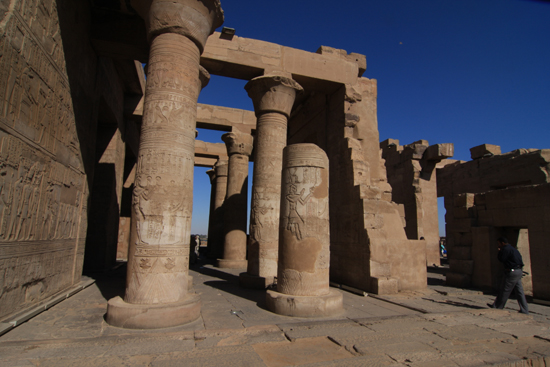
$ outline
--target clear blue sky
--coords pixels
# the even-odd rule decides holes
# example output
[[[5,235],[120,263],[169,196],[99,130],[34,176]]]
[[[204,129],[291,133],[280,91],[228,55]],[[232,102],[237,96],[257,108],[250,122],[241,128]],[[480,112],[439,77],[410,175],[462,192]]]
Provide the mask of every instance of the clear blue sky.
[[[262,40],[314,52],[322,45],[367,55],[367,69],[363,77],[378,79],[378,116],[380,140],[389,138],[398,139],[402,145],[421,139],[427,140],[431,143],[455,143],[455,159],[470,160],[469,148],[485,143],[500,145],[504,153],[519,148],[550,148],[550,2],[523,0],[342,0],[338,2],[317,0],[255,2],[238,0],[222,1],[225,17],[224,26],[235,28],[237,36]],[[198,102],[252,110],[252,104],[243,88],[245,81],[214,77],[201,94]],[[207,233],[208,207],[210,195],[210,184],[204,168],[195,168],[195,194],[192,233]],[[200,130],[198,140],[221,142],[218,134]]]

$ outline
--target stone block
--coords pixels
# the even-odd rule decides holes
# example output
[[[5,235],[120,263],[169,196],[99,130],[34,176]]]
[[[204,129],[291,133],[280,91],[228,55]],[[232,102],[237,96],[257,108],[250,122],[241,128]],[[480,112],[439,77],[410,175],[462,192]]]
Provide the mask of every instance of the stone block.
[[[394,294],[398,293],[398,280],[394,278],[385,278],[371,277],[371,292],[380,295]]]
[[[477,206],[486,205],[486,195],[482,193],[483,194],[475,194],[474,200],[474,204]]]
[[[466,274],[471,275],[473,274],[474,264],[475,263],[471,260],[467,260],[449,259],[449,264],[450,270],[454,273]],[[456,247],[452,249],[454,250]]]
[[[380,148],[383,149],[389,148],[396,149],[399,145],[399,140],[395,139],[386,139],[380,143]]]
[[[460,219],[467,218],[471,217],[471,208],[461,207],[457,207],[453,209],[453,217],[456,219]]]
[[[471,246],[455,246],[447,252],[450,259],[463,260],[471,260],[472,248]]]
[[[475,195],[471,193],[464,193],[462,194],[456,195],[454,199],[454,207],[464,207],[469,208],[473,206],[474,205],[474,201]]]
[[[488,144],[484,144],[472,148],[470,149],[471,157],[473,160],[485,157],[489,157],[495,155],[500,155],[501,151],[500,146]]]
[[[462,288],[466,288],[471,286],[471,275],[459,273],[449,272],[446,275],[446,285],[451,286]]]
[[[446,143],[444,144],[437,144],[429,146],[426,150],[424,154],[424,158],[428,160],[434,161],[438,161],[454,156],[454,144],[450,143]]]
[[[450,224],[448,224],[452,231],[459,232],[470,232],[471,229],[473,224],[475,224],[475,220],[474,220],[470,218],[460,218],[462,219],[457,219],[453,220]]]

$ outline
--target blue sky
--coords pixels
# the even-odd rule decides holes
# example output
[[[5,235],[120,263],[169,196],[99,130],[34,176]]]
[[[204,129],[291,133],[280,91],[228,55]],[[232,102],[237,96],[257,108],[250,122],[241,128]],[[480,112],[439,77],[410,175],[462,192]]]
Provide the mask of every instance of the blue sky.
[[[225,17],[224,26],[235,28],[237,36],[262,40],[314,52],[322,45],[367,55],[367,69],[363,77],[378,79],[378,118],[380,139],[398,139],[402,145],[421,139],[435,143],[455,143],[455,159],[470,160],[469,148],[485,143],[500,145],[503,153],[520,148],[550,148],[550,2],[523,0],[342,0],[338,2],[317,0],[258,2],[236,0],[222,1]],[[252,110],[252,104],[244,89],[245,81],[214,77],[199,97],[199,102]],[[195,168],[195,194],[192,233],[206,233],[210,187],[206,169]],[[198,139],[221,143],[218,132],[200,131]]]

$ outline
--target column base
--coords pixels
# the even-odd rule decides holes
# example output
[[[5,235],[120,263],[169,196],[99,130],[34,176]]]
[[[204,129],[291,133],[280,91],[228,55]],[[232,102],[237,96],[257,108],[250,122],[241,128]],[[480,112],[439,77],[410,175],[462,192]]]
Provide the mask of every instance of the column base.
[[[120,296],[110,299],[107,307],[106,322],[113,326],[131,329],[153,329],[170,327],[182,325],[196,320],[200,317],[201,303],[199,295],[191,292],[184,301],[175,303],[155,304],[131,304],[124,301]]]
[[[266,297],[267,308],[273,312],[281,315],[297,317],[313,317],[334,316],[343,313],[343,294],[336,290],[330,288],[329,294],[322,296],[301,296],[289,295],[270,290],[267,290]]]
[[[218,268],[239,269],[246,269],[248,264],[247,260],[234,260],[218,259],[217,262],[217,266]]]
[[[253,275],[244,272],[239,274],[239,280],[240,286],[245,288],[252,289],[266,289],[274,283],[274,277],[264,277]]]

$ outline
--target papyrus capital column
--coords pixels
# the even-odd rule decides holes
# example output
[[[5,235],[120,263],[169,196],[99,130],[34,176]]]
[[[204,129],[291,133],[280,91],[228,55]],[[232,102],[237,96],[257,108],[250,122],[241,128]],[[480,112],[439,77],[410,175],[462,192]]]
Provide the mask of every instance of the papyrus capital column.
[[[253,147],[253,137],[249,134],[234,132],[223,134],[222,139],[226,145],[229,158],[228,172],[227,191],[226,198],[224,202],[224,232],[225,236],[224,243],[223,259],[218,259],[218,267],[223,268],[246,269],[247,265],[246,254],[247,237],[246,235],[247,213],[248,170],[249,156],[251,155]]]
[[[329,288],[330,243],[329,222],[329,189],[328,158],[324,151],[314,144],[297,144],[288,146],[284,149],[279,237],[279,251],[277,291],[267,290],[266,302],[269,309],[274,312],[288,316],[312,317],[333,315],[343,310],[343,301],[342,294]]]
[[[194,148],[196,128],[197,100],[201,89],[207,83],[208,73],[198,65],[206,39],[223,20],[223,13],[218,0],[153,0],[145,17],[150,43],[150,51],[141,136],[133,198],[132,231],[128,263],[127,283],[124,301],[119,297],[111,299],[108,304],[107,321],[112,325],[130,328],[159,328],[180,325],[194,320],[200,316],[200,297],[188,291],[189,244],[193,196]]]
[[[267,75],[252,79],[245,87],[253,103],[257,119],[255,162],[254,166],[250,224],[250,243],[247,273],[242,273],[240,277],[241,285],[254,288],[263,288],[272,283],[277,272],[278,235],[282,161],[282,152],[286,144],[288,119],[297,93],[302,91],[302,87],[291,78],[280,75]]]

